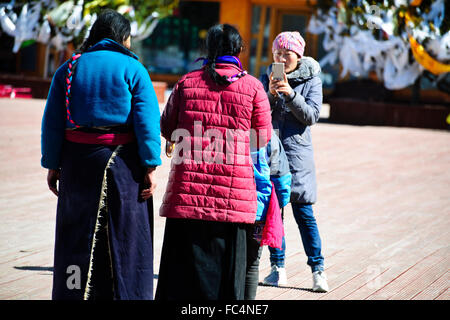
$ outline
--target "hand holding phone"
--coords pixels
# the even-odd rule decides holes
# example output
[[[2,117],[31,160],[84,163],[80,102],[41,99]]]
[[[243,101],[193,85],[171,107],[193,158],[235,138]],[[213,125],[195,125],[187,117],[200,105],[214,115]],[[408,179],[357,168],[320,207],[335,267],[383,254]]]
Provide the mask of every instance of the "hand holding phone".
[[[281,63],[274,62],[273,64],[272,62],[272,66],[273,78],[275,80],[284,80],[284,65],[285,64]]]
[[[272,71],[269,86],[270,93],[273,95],[283,99],[285,97],[291,95],[293,90],[290,86],[287,80],[286,75],[284,71],[284,63],[278,63],[274,62],[272,65]]]

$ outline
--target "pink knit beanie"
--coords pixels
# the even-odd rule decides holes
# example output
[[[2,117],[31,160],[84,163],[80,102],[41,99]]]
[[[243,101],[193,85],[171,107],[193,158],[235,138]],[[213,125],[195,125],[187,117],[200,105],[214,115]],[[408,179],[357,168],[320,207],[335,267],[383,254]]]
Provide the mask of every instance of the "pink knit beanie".
[[[298,54],[300,58],[302,57],[304,52],[305,46],[305,41],[299,32],[295,31],[291,32],[287,31],[279,34],[277,36],[273,42],[272,49],[272,53],[279,49],[285,49],[293,51]]]

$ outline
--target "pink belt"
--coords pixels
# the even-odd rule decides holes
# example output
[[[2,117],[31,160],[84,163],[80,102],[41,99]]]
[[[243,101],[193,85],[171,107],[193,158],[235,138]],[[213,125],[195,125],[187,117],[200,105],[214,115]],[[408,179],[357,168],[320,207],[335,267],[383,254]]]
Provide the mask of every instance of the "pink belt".
[[[65,130],[65,139],[72,142],[79,143],[90,144],[113,145],[117,145],[126,144],[131,142],[135,140],[134,132],[124,133],[91,133],[79,131],[69,130]]]

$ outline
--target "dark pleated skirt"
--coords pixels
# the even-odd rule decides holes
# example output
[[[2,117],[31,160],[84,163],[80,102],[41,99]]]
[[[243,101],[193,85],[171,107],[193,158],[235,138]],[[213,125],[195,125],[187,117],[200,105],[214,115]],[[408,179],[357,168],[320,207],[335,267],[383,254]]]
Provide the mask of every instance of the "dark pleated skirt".
[[[153,211],[152,201],[140,201],[139,194],[143,184],[144,169],[140,164],[137,148],[135,143],[119,146],[108,146],[81,144],[66,141],[63,148],[56,223],[53,287],[52,299],[153,299],[153,252],[152,233]]]
[[[243,300],[245,291],[246,261],[247,261],[246,238],[250,225],[246,224],[184,219],[168,219],[166,221],[164,238],[155,300]]]

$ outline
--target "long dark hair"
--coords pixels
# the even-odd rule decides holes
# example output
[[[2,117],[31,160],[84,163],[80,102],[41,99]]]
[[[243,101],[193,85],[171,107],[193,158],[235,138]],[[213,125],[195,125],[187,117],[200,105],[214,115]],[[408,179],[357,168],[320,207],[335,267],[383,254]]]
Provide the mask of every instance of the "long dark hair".
[[[94,23],[90,31],[88,38],[84,42],[79,49],[79,52],[82,53],[89,49],[93,45],[105,38],[108,38],[117,42],[121,44],[129,37],[131,32],[131,28],[129,20],[119,13],[111,9],[104,9],[100,14],[97,19]]]
[[[216,83],[220,85],[227,85],[231,83],[224,76],[220,76],[215,69],[216,62],[215,61],[217,57],[226,55],[237,56],[241,52],[243,45],[242,37],[241,36],[236,28],[228,24],[219,24],[212,27],[208,30],[206,42],[207,56],[208,62],[206,66],[206,70],[213,80]]]
[[[81,127],[75,123],[69,109],[71,97],[70,90],[72,84],[72,80],[76,70],[77,62],[82,53],[86,52],[89,48],[104,38],[108,38],[115,41],[121,45],[130,36],[131,30],[130,22],[124,16],[113,10],[109,9],[105,9],[100,14],[91,29],[88,37],[77,51],[73,54],[72,58],[68,61],[68,68],[65,81],[65,102],[67,119],[71,124],[77,128]]]

